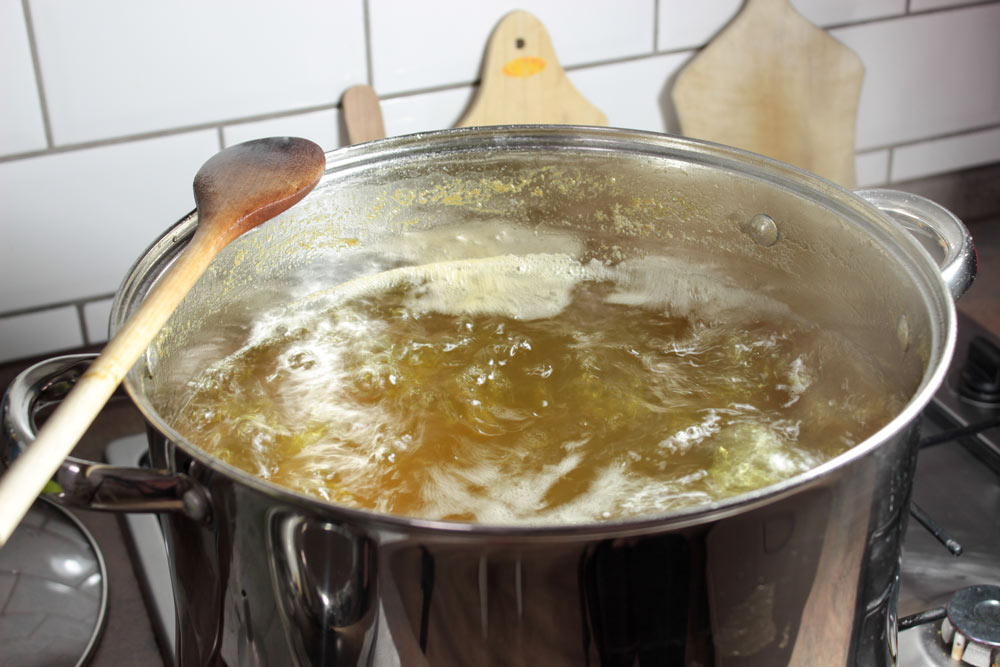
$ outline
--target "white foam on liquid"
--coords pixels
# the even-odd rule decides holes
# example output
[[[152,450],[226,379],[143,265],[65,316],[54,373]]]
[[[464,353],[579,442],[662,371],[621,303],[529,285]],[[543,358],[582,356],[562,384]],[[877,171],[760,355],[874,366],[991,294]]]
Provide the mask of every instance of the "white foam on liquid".
[[[585,265],[574,257],[580,248],[571,246],[569,253],[531,253],[456,259],[403,267],[357,278],[265,315],[257,321],[244,351],[273,338],[277,332],[303,328],[309,332],[283,356],[294,381],[286,383],[284,403],[293,423],[323,422],[336,425],[337,438],[309,443],[293,456],[291,481],[296,487],[329,498],[324,481],[335,476],[342,487],[368,482],[372,463],[383,461],[408,439],[419,439],[419,433],[394,431],[393,417],[370,408],[345,405],[332,390],[359,370],[351,364],[366,356],[365,341],[374,338],[381,326],[338,306],[405,286],[405,306],[414,313],[433,312],[456,316],[497,315],[526,320],[555,317],[569,305],[575,288],[583,281],[614,283],[608,302],[683,315],[714,317],[787,313],[785,305],[712,277],[710,268],[675,258],[654,257],[626,260],[612,267],[593,260]],[[433,470],[423,495],[425,517],[473,513],[476,521],[488,523],[561,523],[598,520],[610,509],[616,512],[662,511],[709,497],[702,491],[685,491],[686,477],[653,482],[631,476],[622,464],[598,470],[586,493],[560,506],[546,507],[545,497],[555,483],[579,465],[583,455],[567,445],[564,459],[531,475],[507,479],[493,461],[465,461],[453,471]],[[665,439],[660,446],[681,452],[719,431],[710,414],[706,422]],[[287,361],[300,354],[308,355],[312,366],[292,368]],[[372,353],[359,372],[377,372],[380,359]],[[778,456],[769,445],[753,447],[766,458]],[[431,244],[409,251],[414,258],[431,253]],[[321,316],[333,307],[340,315],[335,322]],[[392,505],[387,498],[375,509],[386,510]],[[496,249],[481,243],[473,246],[485,252]],[[364,447],[343,447],[345,442],[366,443]],[[530,239],[518,237],[516,245],[525,246]],[[486,498],[471,491],[486,488]],[[350,364],[344,356],[352,345]],[[778,467],[787,467],[788,462],[776,460]]]

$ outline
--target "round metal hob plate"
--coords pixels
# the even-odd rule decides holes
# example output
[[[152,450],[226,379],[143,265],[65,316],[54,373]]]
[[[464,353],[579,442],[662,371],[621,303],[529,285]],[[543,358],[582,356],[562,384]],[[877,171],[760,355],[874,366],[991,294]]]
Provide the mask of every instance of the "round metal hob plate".
[[[948,619],[956,631],[961,633],[969,641],[989,647],[1000,647],[1000,587],[988,585],[977,585],[957,591],[947,605]]]
[[[108,592],[106,567],[99,548],[86,528],[68,512],[48,501],[37,500],[0,553],[0,663],[10,667],[55,667],[84,665],[95,647],[104,624]]]

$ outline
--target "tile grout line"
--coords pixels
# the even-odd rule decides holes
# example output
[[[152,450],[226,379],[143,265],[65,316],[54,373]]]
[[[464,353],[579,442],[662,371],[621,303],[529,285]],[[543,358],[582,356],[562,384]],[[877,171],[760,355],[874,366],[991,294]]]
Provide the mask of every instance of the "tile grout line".
[[[117,294],[113,292],[93,295],[62,301],[32,306],[0,313],[0,321],[7,319],[71,307],[76,308],[81,319],[81,328],[85,333],[85,320],[82,314],[85,307],[90,304],[113,299]],[[893,181],[891,177],[894,154],[894,148],[882,149],[888,150],[887,163],[885,171],[885,180],[880,184],[871,184],[858,187],[884,187],[916,180],[941,177],[954,173],[979,169],[987,169],[993,166],[1000,166],[1000,161],[984,164],[963,167],[945,172],[923,175]],[[83,338],[87,339],[86,333]]]
[[[12,310],[4,312],[0,312],[0,319],[11,318],[35,314],[47,311],[70,307],[77,308],[82,308],[89,304],[112,299],[116,296],[116,292],[104,293],[62,301],[36,305]]]
[[[0,163],[59,153],[118,144],[215,128],[220,131],[220,147],[222,129],[228,125],[257,122],[307,113],[339,109],[339,102],[296,109],[279,111],[185,126],[151,131],[60,146],[55,146],[46,102],[33,26],[27,0],[22,0],[35,70],[36,84],[42,106],[43,123],[49,148],[45,150],[24,152],[0,157]],[[658,17],[660,10],[660,0],[654,0],[654,52],[584,63],[566,67],[567,72],[638,61],[656,57],[695,51],[705,45],[659,51]],[[987,0],[949,8],[937,8],[910,14],[909,5],[913,0],[907,0],[907,13],[828,26],[824,30],[850,27],[908,17],[963,9],[971,7],[998,4],[996,0]],[[477,85],[477,80],[402,91],[385,95],[383,99],[392,99],[457,89]],[[373,83],[372,47],[369,0],[361,0],[363,4],[367,78]],[[988,126],[984,128],[969,128],[960,132],[921,138],[909,143],[913,144],[950,136],[955,136],[993,127]],[[883,146],[863,149],[867,151],[887,148]]]
[[[318,113],[340,108],[340,102],[296,110],[272,112],[225,121],[216,121],[196,125],[83,142],[75,145],[55,145],[40,61],[40,48],[37,44],[29,0],[21,0],[36,88],[47,149],[0,157],[0,164],[38,157],[137,142],[164,137],[172,137],[202,131],[214,131],[220,148],[224,146],[226,127],[275,119],[290,118],[309,113]],[[938,141],[971,137],[980,133],[1000,130],[1000,122],[990,125],[968,128],[854,151],[855,155],[886,152],[885,185],[895,184],[892,178],[895,163],[903,159],[897,153],[902,149],[921,146]],[[845,29],[877,23],[1000,5],[999,0],[970,0],[956,5],[921,9],[917,0],[903,0],[902,12],[893,15],[827,26],[823,30]],[[604,67],[621,63],[638,62],[672,54],[693,53],[705,45],[658,52],[659,40],[665,38],[659,31],[658,18],[666,9],[662,0],[653,0],[653,52],[584,63],[565,68],[570,72]],[[92,296],[41,306],[33,306],[0,314],[0,320],[71,307],[75,309],[84,342],[89,345],[85,308],[113,295],[105,296]],[[372,0],[357,0],[362,3],[364,36],[365,71],[369,84],[374,84],[373,75]],[[397,92],[385,97],[402,99],[445,91],[456,91],[477,85],[478,79],[471,82],[446,84],[434,87]],[[942,175],[936,173],[903,178],[899,182]],[[959,171],[982,166],[975,164],[948,170]],[[43,42],[46,36],[44,14],[40,11],[40,18],[43,22]],[[59,115],[55,104],[55,114]]]
[[[922,10],[912,10],[910,6],[911,0],[907,0],[907,4],[902,12],[840,23],[832,23],[825,25],[817,25],[824,31],[842,30],[903,19],[928,16],[938,14],[951,13],[968,9],[999,4],[996,0],[984,0],[957,5],[934,7]]]
[[[247,123],[339,108],[339,102],[295,109],[264,113],[172,128],[163,129],[60,146],[55,146],[51,136],[51,124],[44,99],[44,93],[33,30],[30,25],[30,14],[25,14],[29,24],[29,39],[32,45],[32,55],[36,71],[36,80],[42,105],[43,120],[49,149],[0,156],[0,163],[55,153],[78,150],[183,133],[235,124]],[[705,45],[658,51],[658,24],[659,0],[654,5],[654,52],[572,65],[565,68],[567,72],[597,67],[634,62],[656,57],[696,51]],[[475,86],[479,79],[390,93],[382,96],[386,99],[392,99]],[[368,0],[363,0],[366,40],[366,66],[369,83],[373,83],[372,42]],[[850,27],[897,19],[909,15],[902,14],[892,16],[828,26],[826,30]],[[986,5],[997,4],[996,0],[962,6],[957,9]],[[937,9],[917,13],[912,15],[925,15],[949,10]],[[28,0],[22,0],[26,12]]]
[[[46,144],[50,148],[54,148],[54,141],[47,101],[44,88],[39,55],[30,7],[28,0],[21,0],[22,9],[34,73],[37,94],[39,101]]]
[[[0,156],[0,164],[10,162],[44,156],[116,145],[189,133],[204,130],[221,129],[225,126],[258,122],[317,112],[335,110],[341,106],[339,102],[302,108],[272,112],[243,117],[218,120],[184,126],[141,132],[134,134],[61,145],[44,150],[26,152]],[[479,79],[466,81],[380,95],[380,99],[394,99],[472,87],[479,84]],[[568,72],[624,63],[690,51],[691,49],[680,50],[630,56],[568,66],[564,69]]]
[[[672,55],[687,53],[693,53],[702,47],[698,46],[650,53],[643,53],[591,62],[587,62],[564,66],[563,69],[568,73],[612,65],[623,64]],[[467,80],[416,89],[410,89],[388,93],[379,94],[380,100],[399,99],[407,97],[468,88],[473,88],[481,84],[481,77],[471,80]]]
[[[219,132],[219,144],[224,146],[223,133],[225,125],[255,122],[276,118],[282,118],[311,112],[337,109],[340,103],[277,112],[136,134],[56,147],[53,143],[51,124],[47,111],[36,44],[28,0],[22,0],[35,69],[36,84],[42,105],[43,122],[50,149],[40,151],[33,151],[0,157],[0,163],[9,162],[38,156],[117,144],[214,128]],[[567,72],[622,63],[635,62],[650,58],[691,51],[687,48],[609,59],[567,67]],[[943,138],[956,137],[998,127],[991,125],[921,138],[907,142],[877,147],[866,147],[863,152],[886,149],[906,145],[914,145]],[[399,98],[473,86],[478,82],[473,81],[399,92],[387,95],[386,99]],[[373,79],[372,47],[370,17],[370,0],[361,0],[363,5],[366,45],[367,68],[369,81]],[[658,44],[658,14],[660,10],[660,0],[654,0],[654,49]],[[958,9],[977,6],[997,4],[996,0],[962,5]],[[919,16],[953,8],[941,8],[936,10],[918,12]],[[841,24],[847,26],[864,25],[866,21]],[[867,22],[892,20],[888,17]],[[913,0],[907,0],[909,12]]]
[[[363,12],[363,21],[365,41],[366,74],[368,85],[374,88],[372,34],[371,30],[370,9],[370,4],[369,0],[362,0]]]
[[[173,128],[65,145],[46,150],[25,152],[0,157],[0,163],[14,162],[19,160],[135,142],[213,129],[221,132],[226,126],[258,122],[318,112],[336,110],[340,103],[314,107],[310,107]],[[866,153],[898,147],[918,145],[922,143],[1000,129],[1000,123],[994,123],[902,141],[896,143],[871,146],[857,149],[856,153]],[[478,84],[477,80],[381,95],[380,99],[396,99],[472,87]],[[576,65],[565,68],[568,72],[630,62],[691,51],[691,48],[683,50],[628,57],[612,60]]]
[[[81,332],[81,337],[85,346],[91,344],[88,333],[84,311],[84,303],[77,303],[75,307]]]
[[[0,164],[39,157],[148,140],[207,130],[221,130],[227,126],[258,122],[317,112],[337,110],[339,103],[335,103],[244,117],[211,121],[191,125],[94,140],[56,146],[46,150],[27,152],[0,156]]]
[[[7,317],[13,317],[19,315],[38,313],[55,310],[61,307],[74,307],[80,328],[83,347],[94,345],[87,329],[84,314],[85,307],[89,304],[113,298],[115,294],[106,294],[72,300],[41,307],[33,307],[7,313],[0,313],[0,323]],[[967,224],[996,219],[996,212],[987,212],[976,217],[963,219]],[[0,357],[0,364],[8,363],[22,357]],[[939,176],[947,176],[947,174],[939,174],[926,177],[932,179]],[[52,354],[57,350],[51,350],[40,354]],[[1000,167],[1000,161],[995,165]],[[956,173],[965,170],[955,170]],[[903,182],[915,179],[907,179]],[[977,166],[970,169],[977,169]]]
[[[311,113],[338,109],[341,105],[339,101],[333,103],[265,113],[236,118],[220,119],[190,125],[154,130],[132,134],[54,146],[45,150],[24,152],[0,156],[0,164],[49,155],[109,146],[194,132],[209,129],[216,129],[231,125],[252,123]],[[564,68],[567,72],[638,61],[645,59],[686,52],[693,49],[685,49],[633,55],[568,66]],[[394,99],[477,86],[480,79],[471,80],[401,91],[380,95],[380,99]]]
[[[996,130],[1000,130],[1000,123],[996,123],[990,125],[967,128],[961,130],[926,136],[918,139],[900,141],[895,143],[873,146],[867,146],[861,149],[855,149],[855,154],[861,154],[875,152],[883,150],[891,150],[916,146],[926,143],[973,135],[984,132],[988,132]]]
[[[659,26],[660,4],[661,0],[654,0],[653,11],[653,54],[657,53],[659,45]]]
[[[223,134],[225,126],[265,121],[317,112],[337,110],[338,104],[270,113],[248,117],[180,127],[61,146],[46,150],[0,156],[0,164],[33,158],[130,143],[213,129],[218,133],[220,148],[223,144]],[[960,137],[1000,129],[1000,122],[988,125],[978,126],[887,144],[863,147],[855,150],[857,155],[892,149],[919,145],[924,143]],[[473,81],[381,95],[380,99],[387,100],[454,90],[475,86],[479,81]],[[627,57],[613,60],[571,66],[566,68],[567,72],[589,69],[606,65],[620,64],[691,51],[691,48],[678,51]]]

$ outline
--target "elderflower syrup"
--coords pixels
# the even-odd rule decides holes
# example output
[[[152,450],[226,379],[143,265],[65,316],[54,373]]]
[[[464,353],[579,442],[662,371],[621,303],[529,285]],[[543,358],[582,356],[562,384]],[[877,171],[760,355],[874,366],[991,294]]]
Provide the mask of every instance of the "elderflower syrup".
[[[855,348],[764,298],[713,282],[674,257],[638,257],[611,264],[547,251],[449,260],[389,269],[349,281],[263,318],[245,345],[192,380],[174,428],[214,456],[261,478],[346,506],[408,516],[496,524],[578,523],[655,515],[740,494],[797,475],[849,449],[887,423],[906,402]]]

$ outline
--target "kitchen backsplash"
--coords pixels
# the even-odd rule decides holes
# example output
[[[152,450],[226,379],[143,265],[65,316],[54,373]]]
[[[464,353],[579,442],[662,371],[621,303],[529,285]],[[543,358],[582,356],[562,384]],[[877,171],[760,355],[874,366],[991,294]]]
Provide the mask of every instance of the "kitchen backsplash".
[[[487,38],[497,21],[511,9],[526,9],[541,18],[574,85],[617,126],[669,132],[678,131],[669,100],[674,75],[741,9],[740,0],[529,0],[516,4],[501,0],[298,0],[288,3],[259,0],[140,2],[133,0],[0,0],[0,362],[104,341],[112,295],[131,264],[164,229],[193,207],[191,179],[202,162],[222,148],[255,137],[288,134],[309,137],[329,150],[345,143],[338,105],[346,87],[369,82],[381,97],[386,131],[391,135],[453,126],[472,98]],[[1000,161],[1000,3],[947,0],[792,0],[799,11],[860,54],[866,68],[857,124],[856,165],[859,186],[881,185]]]

